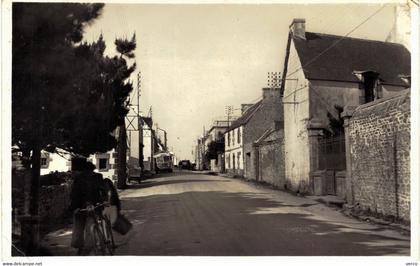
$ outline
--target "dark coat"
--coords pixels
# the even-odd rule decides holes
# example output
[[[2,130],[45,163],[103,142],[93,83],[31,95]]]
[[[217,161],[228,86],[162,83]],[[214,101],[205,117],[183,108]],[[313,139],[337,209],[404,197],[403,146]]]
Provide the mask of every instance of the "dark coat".
[[[88,202],[93,204],[102,203],[105,199],[106,188],[105,185],[104,180],[102,175],[91,171],[80,171],[74,173],[74,179],[71,194],[71,203],[70,208],[72,211],[78,208],[86,208]]]

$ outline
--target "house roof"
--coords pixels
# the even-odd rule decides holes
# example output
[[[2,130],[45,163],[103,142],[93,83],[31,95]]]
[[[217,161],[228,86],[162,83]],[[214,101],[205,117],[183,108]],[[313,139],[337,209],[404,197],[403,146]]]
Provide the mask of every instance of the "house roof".
[[[374,71],[380,73],[379,77],[383,84],[388,84],[406,86],[404,82],[399,77],[399,75],[410,75],[411,66],[410,63],[410,52],[402,45],[393,43],[361,39],[317,33],[306,32],[306,40],[299,38],[293,38],[294,43],[301,62],[306,79],[312,79],[342,81],[358,82],[358,79],[351,73],[354,71]],[[292,68],[288,71],[295,71]]]
[[[255,144],[259,144],[270,135],[274,132],[275,132],[275,130],[273,126],[271,127],[264,132],[254,143]]]
[[[262,100],[259,101],[247,109],[242,116],[240,116],[237,120],[233,121],[231,125],[227,130],[226,132],[234,129],[247,123],[249,120],[262,105]]]
[[[141,117],[141,118],[147,125],[150,129],[153,127],[153,122],[151,117]]]

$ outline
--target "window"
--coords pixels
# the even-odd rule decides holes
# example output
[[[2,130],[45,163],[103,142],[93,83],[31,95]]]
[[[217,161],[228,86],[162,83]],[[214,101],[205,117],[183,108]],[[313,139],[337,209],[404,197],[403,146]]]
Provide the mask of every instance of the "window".
[[[100,158],[99,161],[99,165],[98,169],[101,170],[105,170],[107,169],[107,165],[108,161],[106,158]]]
[[[230,145],[230,131],[227,133],[228,137],[228,143],[227,141],[229,147]]]
[[[234,170],[236,165],[235,164],[235,154],[233,154],[232,163],[232,164]]]
[[[374,101],[378,99],[382,98],[382,88],[379,81],[379,73],[372,71],[364,71],[360,72],[353,72],[360,81],[359,85],[359,89],[361,89],[359,97],[360,97],[359,102],[362,104]]]
[[[222,132],[218,132],[217,135],[217,139],[219,140],[223,138],[223,133]]]
[[[233,130],[232,133],[232,145],[236,144],[235,143],[235,130]]]
[[[237,141],[239,145],[241,141],[241,128],[238,128],[237,137]]]
[[[43,168],[47,168],[48,166],[48,161],[46,157],[42,157],[41,160],[41,167]]]
[[[226,164],[228,169],[230,169],[230,154],[227,154],[226,159]]]
[[[238,152],[237,155],[237,168],[239,169],[240,168],[240,164],[241,152]]]

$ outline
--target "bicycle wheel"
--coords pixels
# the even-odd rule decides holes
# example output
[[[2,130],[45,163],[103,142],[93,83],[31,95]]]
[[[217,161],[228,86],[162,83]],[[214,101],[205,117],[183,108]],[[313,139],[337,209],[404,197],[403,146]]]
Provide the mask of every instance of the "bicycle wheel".
[[[91,233],[93,244],[93,250],[95,255],[106,255],[106,248],[105,239],[104,235],[102,231],[97,224],[93,224],[91,228]]]
[[[109,255],[113,255],[115,247],[115,244],[111,226],[111,223],[107,217],[105,215],[104,219],[105,225],[105,230],[106,242],[105,240],[107,250]]]

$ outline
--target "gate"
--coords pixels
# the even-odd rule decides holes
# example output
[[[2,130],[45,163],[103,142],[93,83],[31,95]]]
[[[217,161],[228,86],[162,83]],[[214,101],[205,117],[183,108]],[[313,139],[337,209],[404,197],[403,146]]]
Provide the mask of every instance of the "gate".
[[[323,138],[319,140],[319,147],[318,166],[319,170],[326,170],[325,175],[325,193],[329,195],[336,195],[336,172],[346,170],[346,162],[345,139],[345,134],[341,134],[335,136]]]
[[[345,135],[343,134],[319,139],[319,167],[318,165],[319,170],[330,169],[338,171],[346,170],[346,162],[345,139]]]

